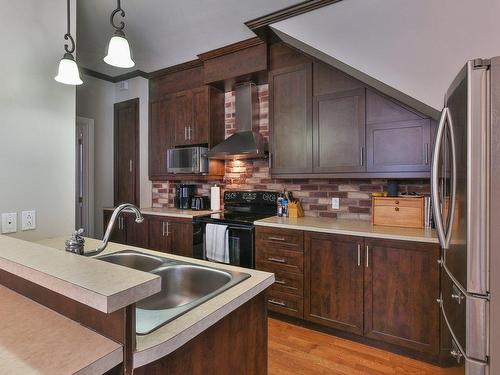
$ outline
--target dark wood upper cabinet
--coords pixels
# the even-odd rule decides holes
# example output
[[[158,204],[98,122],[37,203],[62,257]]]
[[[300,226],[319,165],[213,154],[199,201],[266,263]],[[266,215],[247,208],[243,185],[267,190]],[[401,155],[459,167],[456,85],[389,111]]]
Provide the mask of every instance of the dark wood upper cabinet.
[[[437,355],[439,348],[439,305],[435,302],[439,295],[439,266],[438,262],[440,250],[438,245],[404,241],[365,239],[365,250],[367,257],[365,261],[365,314],[364,325],[365,336],[371,338],[422,352]]]
[[[311,63],[298,65],[271,71],[269,77],[270,107],[270,121],[272,132],[271,173],[311,173],[313,165],[312,160],[312,68]]]
[[[150,131],[149,168],[151,180],[160,180],[173,177],[167,173],[166,156],[167,149],[179,146],[200,145],[206,145],[210,147],[222,141],[225,135],[224,114],[224,93],[216,88],[205,86],[196,88],[152,99],[150,103]],[[209,166],[209,176],[218,176],[223,175],[223,164],[219,161],[210,161]]]
[[[314,164],[313,169],[315,173],[360,172],[365,171],[364,149],[365,145],[365,88],[320,95],[314,97],[313,116],[313,144]]]
[[[161,176],[167,169],[166,159],[167,149],[173,147],[175,136],[175,121],[174,117],[175,111],[174,105],[175,103],[174,96],[169,95],[165,97],[151,102],[150,105],[150,109],[151,123],[156,125],[154,126],[150,126],[149,163],[149,172],[150,176]]]
[[[433,123],[430,119],[388,98],[369,90],[367,90],[367,122],[366,126],[367,136],[367,172],[430,172],[432,146],[431,137]]]
[[[362,253],[363,237],[355,237],[306,232],[305,237],[305,269],[304,292],[304,318],[310,321],[356,334],[363,334],[363,257]]]

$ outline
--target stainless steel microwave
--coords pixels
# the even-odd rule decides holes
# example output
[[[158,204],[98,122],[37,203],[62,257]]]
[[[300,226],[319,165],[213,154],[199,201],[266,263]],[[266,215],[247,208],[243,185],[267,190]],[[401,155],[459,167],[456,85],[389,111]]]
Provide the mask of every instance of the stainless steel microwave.
[[[167,169],[168,173],[180,173],[199,174],[208,173],[208,159],[206,155],[209,149],[205,147],[183,147],[181,148],[167,149]]]

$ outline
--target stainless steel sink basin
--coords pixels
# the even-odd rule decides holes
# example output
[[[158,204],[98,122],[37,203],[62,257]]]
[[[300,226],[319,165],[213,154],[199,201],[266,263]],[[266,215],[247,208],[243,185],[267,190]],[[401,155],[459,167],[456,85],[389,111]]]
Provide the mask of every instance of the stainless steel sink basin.
[[[251,276],[246,273],[222,270],[167,258],[155,256],[131,250],[126,250],[119,252],[97,257],[97,259],[155,274],[160,276],[162,288],[160,292],[136,303],[136,334],[144,335],[149,333],[235,285]]]

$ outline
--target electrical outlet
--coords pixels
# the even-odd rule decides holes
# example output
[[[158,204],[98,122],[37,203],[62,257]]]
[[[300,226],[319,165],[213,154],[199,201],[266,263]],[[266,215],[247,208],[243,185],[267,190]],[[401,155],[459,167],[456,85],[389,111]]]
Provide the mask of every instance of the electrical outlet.
[[[32,210],[28,211],[22,211],[22,221],[21,228],[23,231],[36,229],[36,214],[35,210]]]
[[[2,216],[2,233],[4,234],[17,232],[17,213],[13,212],[15,213],[3,213]]]
[[[332,209],[339,210],[340,208],[340,198],[336,197],[332,197],[334,198],[331,198],[331,201]]]

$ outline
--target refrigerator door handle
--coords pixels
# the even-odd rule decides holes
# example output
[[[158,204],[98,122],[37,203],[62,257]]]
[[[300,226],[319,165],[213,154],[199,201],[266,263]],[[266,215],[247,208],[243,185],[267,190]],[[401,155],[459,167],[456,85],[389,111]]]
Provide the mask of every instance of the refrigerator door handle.
[[[452,228],[454,223],[455,210],[456,200],[457,176],[457,162],[456,143],[455,136],[454,127],[450,111],[448,108],[447,113],[447,122],[450,135],[451,154],[452,168],[451,195],[451,204],[449,218],[448,223],[448,227],[446,230],[445,249],[448,249],[450,245],[452,233],[453,232]]]
[[[446,106],[442,112],[438,128],[436,135],[436,139],[433,152],[431,179],[431,196],[435,219],[436,229],[441,247],[445,248],[445,244],[446,238],[441,213],[439,206],[438,165],[439,167],[439,155],[444,137],[444,131],[448,114],[448,109]]]

